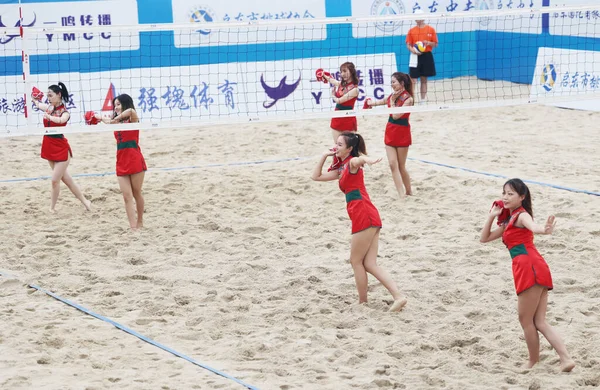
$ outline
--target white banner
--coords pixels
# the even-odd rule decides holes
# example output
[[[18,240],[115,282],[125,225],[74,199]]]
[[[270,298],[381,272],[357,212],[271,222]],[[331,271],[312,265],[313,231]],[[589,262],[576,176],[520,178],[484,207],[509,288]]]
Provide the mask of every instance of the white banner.
[[[249,22],[270,20],[311,19],[325,17],[325,0],[298,0],[291,2],[278,2],[271,0],[260,0],[233,2],[201,0],[197,3],[186,0],[172,0],[173,18],[174,23],[198,23],[198,30],[175,35],[175,47],[194,47],[199,46],[249,44],[267,42],[285,42],[315,40],[322,40],[326,38],[326,25],[317,25],[304,29],[300,26],[290,27],[281,26],[268,28],[228,29],[215,30],[210,28],[210,22]]]
[[[578,6],[589,5],[590,9],[573,11],[562,11],[558,12],[550,11],[549,33],[553,35],[560,35],[584,37],[591,37],[600,38],[600,3],[596,0],[552,0],[552,7],[565,6]]]
[[[25,105],[24,86],[22,76],[11,76],[1,78],[1,83],[7,87],[5,91],[0,92],[0,134],[5,135],[19,135],[19,129],[25,128],[28,125],[43,128],[43,112],[39,110],[33,105],[31,97],[31,90],[28,86],[29,93],[27,95],[29,121],[25,117]],[[35,86],[44,93],[44,97],[42,101],[47,104],[47,90],[50,85],[56,85],[59,81],[65,84],[69,93],[69,100],[65,105],[71,116],[69,123],[83,123],[83,114],[85,110],[82,87],[80,81],[81,76],[80,73],[61,73],[59,74],[49,74],[32,76],[30,80],[30,86]]]
[[[331,112],[334,108],[329,85],[316,81],[314,72],[320,67],[339,77],[339,66],[350,58],[342,57],[320,58],[251,63],[231,63],[227,64],[126,70],[92,73],[65,73],[32,77],[28,90],[34,85],[47,94],[47,87],[59,80],[65,83],[70,93],[70,100],[67,107],[71,113],[70,125],[83,125],[83,114],[89,110],[99,112],[111,110],[111,99],[122,93],[130,94],[142,122],[174,122],[227,121],[241,118],[297,115],[301,113]],[[391,92],[390,81],[391,75],[396,69],[395,54],[352,56],[359,78],[360,102],[367,96],[381,99]],[[23,86],[21,77],[5,77],[2,82],[9,90],[0,94],[0,133],[18,135],[27,125],[24,117]],[[30,126],[42,128],[42,113],[33,111],[29,96]],[[363,105],[357,103],[357,110]]]
[[[98,51],[135,50],[139,48],[139,38],[137,33],[113,35],[109,26],[116,25],[138,25],[138,17],[137,2],[133,0],[107,0],[105,1],[90,1],[47,3],[25,3],[21,5],[23,12],[23,27],[51,28],[66,27],[106,26],[106,30],[102,32],[90,33],[83,32],[75,33],[54,33],[50,31],[45,34],[38,35],[28,42],[28,52],[33,55]],[[7,27],[19,27],[19,5],[12,5],[0,5],[0,25]],[[21,56],[20,39],[17,35],[0,35],[0,45],[5,56]]]
[[[246,96],[257,96],[257,99],[248,101],[248,108],[251,113],[270,116],[283,115],[287,113],[333,111],[334,107],[329,84],[317,81],[315,77],[315,71],[320,68],[330,72],[339,79],[339,66],[346,61],[352,61],[356,68],[359,79],[359,102],[363,101],[365,97],[374,97],[379,100],[391,92],[391,76],[397,69],[394,54],[375,54],[373,55],[360,55],[349,57],[332,57],[243,64],[249,68],[244,70],[248,81],[245,92]],[[363,105],[358,103],[354,109],[360,109]]]
[[[539,49],[531,90],[531,100],[542,102],[546,99],[551,99],[567,101],[571,98],[578,101],[573,105],[577,106],[586,99],[593,98],[600,99],[600,52],[548,48],[544,47]]]
[[[542,6],[542,0],[403,0],[352,0],[352,17],[389,16],[394,16],[406,14],[412,14],[418,9],[425,13],[419,17],[435,28],[438,33],[484,30],[538,34],[541,33],[541,15],[508,16],[489,18],[436,19],[431,21],[427,21],[427,15],[450,14],[454,12],[469,12],[484,11],[537,8]],[[409,29],[415,25],[415,21],[395,21],[353,25],[353,37],[366,37],[406,35]]]

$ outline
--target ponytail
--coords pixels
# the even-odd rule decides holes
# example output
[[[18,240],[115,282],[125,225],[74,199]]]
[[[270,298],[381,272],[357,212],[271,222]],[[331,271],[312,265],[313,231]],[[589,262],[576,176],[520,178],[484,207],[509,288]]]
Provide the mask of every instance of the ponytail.
[[[398,82],[402,84],[405,90],[409,93],[412,98],[413,96],[413,84],[411,79],[409,75],[402,72],[393,72],[392,77],[396,79]]]
[[[354,157],[358,157],[361,155],[365,155],[367,154],[366,150],[366,146],[365,142],[363,138],[360,134],[353,132],[344,132],[340,135],[345,138],[345,142],[347,147],[352,147],[350,155]]]
[[[61,99],[66,103],[70,102],[69,101],[69,94],[67,89],[64,83],[60,82],[59,81],[58,85],[52,85],[47,88],[52,91],[56,94],[60,94],[61,95]]]

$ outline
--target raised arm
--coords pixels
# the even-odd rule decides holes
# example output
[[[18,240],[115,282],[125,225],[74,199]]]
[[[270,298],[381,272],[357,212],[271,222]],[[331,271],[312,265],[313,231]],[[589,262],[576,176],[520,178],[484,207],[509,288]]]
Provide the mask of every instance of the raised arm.
[[[339,86],[340,84],[340,82],[336,79],[334,77],[328,76],[324,74],[323,77],[326,81],[334,85],[335,86]]]
[[[34,98],[32,94],[32,100],[35,106],[40,110],[45,112],[48,108],[49,106],[49,104],[42,103],[40,100]]]
[[[414,105],[414,101],[412,97],[408,97],[404,102],[402,106],[412,106]],[[399,119],[405,114],[403,113],[399,113],[397,114],[392,114],[392,118],[395,120]]]
[[[324,173],[322,171],[323,166],[328,157],[335,154],[335,151],[332,147],[332,150],[326,152],[321,156],[319,161],[315,167],[311,175],[311,179],[315,181],[330,181],[335,180],[339,178],[339,174],[337,170],[335,170]]]
[[[102,116],[102,114],[96,113],[94,115],[96,119],[102,121],[104,123],[109,124],[111,123],[111,119],[106,117]]]
[[[52,116],[47,113],[45,113],[44,118],[50,121],[51,122],[58,124],[62,124],[67,123],[71,115],[67,112],[63,112],[61,116],[59,117]]]
[[[386,103],[386,98],[377,100],[369,98],[367,104],[372,107],[375,106],[385,105]]]
[[[341,97],[339,98],[334,97],[333,99],[336,104],[340,104],[350,100],[357,97],[359,93],[358,88],[353,88]]]
[[[356,172],[360,168],[367,164],[372,165],[378,163],[383,160],[381,159],[383,158],[372,158],[365,155],[360,156],[352,158],[349,163],[350,165],[350,171],[352,172]]]
[[[555,226],[556,225],[556,221],[554,216],[550,216],[544,225],[534,223],[532,217],[527,213],[523,213],[519,215],[519,219],[517,223],[517,226],[521,225],[531,231],[535,234],[552,234]]]
[[[496,240],[501,237],[505,229],[504,226],[499,227],[492,231],[491,230],[492,225],[496,217],[498,217],[502,211],[502,208],[494,206],[488,215],[483,228],[481,232],[480,241],[481,243],[485,243]]]
[[[135,115],[135,119],[137,119],[137,115],[136,115],[135,111],[130,108],[113,118],[113,119],[109,122],[113,124],[122,122],[124,120],[131,119],[131,122],[133,122],[133,118]]]

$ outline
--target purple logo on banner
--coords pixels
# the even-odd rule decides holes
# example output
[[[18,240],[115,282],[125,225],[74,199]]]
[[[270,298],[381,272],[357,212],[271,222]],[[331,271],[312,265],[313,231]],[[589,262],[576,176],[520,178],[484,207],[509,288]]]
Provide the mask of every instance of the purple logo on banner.
[[[301,80],[301,74],[297,81],[292,84],[286,84],[287,76],[284,76],[277,87],[271,87],[265,83],[262,73],[260,80],[262,87],[269,98],[273,99],[271,103],[263,102],[263,107],[267,109],[271,107],[276,104],[278,100],[285,98],[293,93],[299,84]]]

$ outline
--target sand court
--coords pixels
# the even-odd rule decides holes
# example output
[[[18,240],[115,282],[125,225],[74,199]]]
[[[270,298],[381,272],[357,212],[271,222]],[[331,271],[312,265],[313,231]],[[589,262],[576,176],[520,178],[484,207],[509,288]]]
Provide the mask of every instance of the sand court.
[[[391,300],[386,290],[371,277],[368,306],[358,305],[349,256],[350,224],[337,183],[312,183],[310,175],[318,156],[332,143],[327,120],[143,132],[139,142],[149,167],[144,186],[146,209],[144,230],[130,233],[115,175],[74,178],[94,205],[88,214],[63,185],[55,216],[48,213],[50,181],[0,182],[3,230],[0,270],[17,278],[0,278],[0,388],[94,389],[115,388],[141,389],[234,388],[243,387],[166,353],[25,286],[31,282],[127,326],[167,346],[262,389],[423,388],[468,389],[562,389],[600,386],[600,271],[597,265],[600,252],[600,197],[531,184],[535,217],[541,221],[553,212],[558,220],[554,236],[536,236],[536,244],[552,270],[555,290],[550,293],[548,319],[564,339],[577,366],[571,374],[559,374],[557,354],[542,340],[541,363],[529,372],[519,368],[528,357],[517,315],[510,257],[502,242],[480,245],[478,236],[492,201],[499,198],[504,179],[408,160],[415,196],[399,200],[385,159],[365,172],[366,187],[383,220],[378,262],[391,273],[410,302],[401,313],[386,313]],[[537,106],[412,114],[413,142],[408,157],[481,171],[600,192],[600,168],[595,161],[600,138],[597,127],[600,114]],[[111,133],[67,135],[75,156],[69,168],[71,175],[114,172],[114,139]],[[39,158],[41,137],[0,139],[0,157],[4,163],[0,180],[50,175],[47,163]],[[387,117],[358,118],[369,154],[384,157],[383,133]]]

